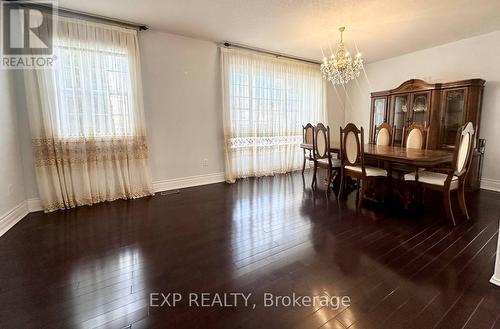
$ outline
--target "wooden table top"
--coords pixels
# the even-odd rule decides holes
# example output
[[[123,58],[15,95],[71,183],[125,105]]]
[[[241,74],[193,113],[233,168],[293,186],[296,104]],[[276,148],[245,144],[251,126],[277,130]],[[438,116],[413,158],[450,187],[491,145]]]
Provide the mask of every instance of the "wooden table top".
[[[386,161],[406,164],[421,167],[431,167],[442,164],[449,163],[452,161],[452,153],[448,151],[440,150],[414,149],[401,147],[402,146],[379,146],[372,144],[365,144],[364,149],[365,157]],[[340,142],[331,142],[330,147],[332,153],[340,153]],[[308,144],[301,144],[300,147],[307,149],[312,149],[312,145]]]

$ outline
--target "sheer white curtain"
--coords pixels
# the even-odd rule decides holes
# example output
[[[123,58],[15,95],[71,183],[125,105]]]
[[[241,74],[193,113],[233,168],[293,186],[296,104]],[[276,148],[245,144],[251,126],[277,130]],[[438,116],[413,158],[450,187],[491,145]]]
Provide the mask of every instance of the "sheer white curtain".
[[[25,77],[36,172],[39,190],[45,211],[67,208],[123,198],[136,198],[152,194],[152,187],[144,122],[141,78],[137,31],[98,23],[60,17],[56,23],[57,32],[54,42],[54,51],[57,58],[53,69],[26,70]]]
[[[309,123],[326,122],[326,84],[321,76],[318,65],[283,59],[245,51],[221,48],[222,88],[225,149],[226,181],[233,182],[238,178],[269,175],[288,172],[302,168],[303,154],[299,147],[302,140],[302,125]]]

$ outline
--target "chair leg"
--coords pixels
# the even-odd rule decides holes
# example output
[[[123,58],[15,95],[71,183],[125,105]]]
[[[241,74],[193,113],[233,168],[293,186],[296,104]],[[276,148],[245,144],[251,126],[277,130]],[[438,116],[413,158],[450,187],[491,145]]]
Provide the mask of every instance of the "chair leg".
[[[344,189],[345,179],[345,175],[342,171],[340,174],[341,175],[340,180],[340,184],[339,188],[338,197],[339,198],[343,195]]]
[[[359,202],[359,198],[360,184],[360,180],[358,179],[356,179],[356,204],[360,203]]]
[[[467,219],[468,220],[470,219],[467,208],[465,200],[465,186],[464,182],[461,182],[457,191],[457,194],[460,208],[463,214]]]
[[[358,188],[358,202],[357,207],[360,208],[362,208],[361,207],[364,197],[366,189],[366,181],[362,179],[359,179],[358,181],[360,186]]]
[[[332,170],[332,174],[331,185],[332,192],[334,189],[335,183],[337,180],[338,175],[339,177],[339,173],[337,169],[333,169],[335,170]]]
[[[314,187],[315,187],[316,184],[317,186],[317,164],[315,161],[314,164],[313,178],[311,186]]]
[[[306,163],[306,160],[305,155],[303,161],[302,175],[304,175]]]
[[[445,210],[448,217],[452,222],[453,226],[456,226],[456,223],[454,217],[452,208],[450,195],[451,193],[450,189],[449,188],[445,190],[444,189],[443,195],[444,195],[443,199],[444,205]]]
[[[328,177],[327,190],[329,193],[331,184],[333,175],[333,170],[334,169],[330,168],[328,170]]]

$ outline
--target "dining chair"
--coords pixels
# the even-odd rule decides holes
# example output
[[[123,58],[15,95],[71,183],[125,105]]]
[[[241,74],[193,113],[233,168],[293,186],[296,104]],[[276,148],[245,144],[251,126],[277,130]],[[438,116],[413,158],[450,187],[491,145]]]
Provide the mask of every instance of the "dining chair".
[[[312,185],[317,187],[317,169],[319,168],[328,169],[328,179],[327,177],[328,185],[328,191],[330,190],[330,186],[337,172],[340,168],[340,159],[333,159],[330,149],[330,131],[329,127],[322,124],[323,123],[319,123],[314,127],[313,144],[313,153],[314,169]]]
[[[339,198],[343,195],[344,189],[345,177],[348,176],[355,178],[358,182],[358,199],[357,208],[361,206],[367,186],[368,181],[379,178],[386,178],[388,174],[386,170],[379,168],[365,165],[364,148],[364,131],[362,126],[359,130],[353,123],[349,123],[344,128],[340,127],[340,150],[341,172],[341,180],[339,194]]]
[[[394,137],[393,131],[394,133],[393,127],[392,127],[386,122],[381,123],[378,127],[375,127],[375,134],[373,137],[374,144],[382,146],[392,146],[393,144],[393,135]]]
[[[404,135],[403,145],[405,148],[409,148],[420,149],[426,148],[426,139],[428,128],[424,126],[419,123],[413,123],[408,127],[403,127],[403,137]]]
[[[472,160],[474,137],[474,128],[472,122],[469,122],[460,128],[457,134],[455,149],[451,166],[447,168],[440,167],[430,171],[416,171],[405,175],[404,178],[406,182],[413,182],[427,188],[441,191],[444,195],[443,200],[446,213],[449,219],[456,225],[455,219],[453,214],[450,195],[452,190],[457,190],[458,201],[460,209],[466,218],[470,219],[465,200],[465,179],[470,167]]]
[[[303,129],[303,144],[311,145],[312,146],[313,145],[314,127],[311,123],[307,123],[306,125],[302,127]],[[306,162],[313,161],[314,161],[312,154],[312,150],[307,150],[303,147],[303,162],[302,173],[303,175],[305,170],[306,164]]]
[[[419,123],[413,123],[407,127],[403,127],[403,141],[402,146],[407,149],[426,149],[426,139],[428,128],[423,125]],[[391,171],[397,175],[398,180],[400,188],[401,187],[404,174],[408,173],[414,170],[419,170],[419,168],[412,167],[405,165],[400,164],[396,164],[391,167]],[[406,205],[407,196],[404,197]]]

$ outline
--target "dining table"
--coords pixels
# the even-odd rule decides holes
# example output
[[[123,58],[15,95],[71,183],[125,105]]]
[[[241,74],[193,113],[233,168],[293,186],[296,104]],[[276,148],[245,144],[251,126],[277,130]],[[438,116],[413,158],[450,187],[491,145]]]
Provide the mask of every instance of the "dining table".
[[[400,146],[384,146],[372,144],[363,144],[365,159],[372,159],[382,161],[389,163],[397,163],[420,168],[425,168],[429,169],[438,166],[451,163],[453,154],[449,151],[443,150],[419,149],[407,148]],[[340,154],[340,141],[330,141],[330,152]],[[312,144],[300,144],[300,147],[307,150],[312,150]]]
[[[389,188],[389,198],[396,198],[404,201],[404,196],[399,192],[392,188],[392,173],[394,164],[412,168],[417,172],[418,177],[418,169],[430,169],[442,166],[451,163],[453,155],[450,151],[441,150],[421,149],[408,148],[401,146],[385,146],[373,144],[363,144],[365,160],[379,161],[377,162],[388,170]],[[330,152],[340,154],[340,141],[330,141]],[[300,144],[301,148],[312,151],[313,147],[311,144]]]

